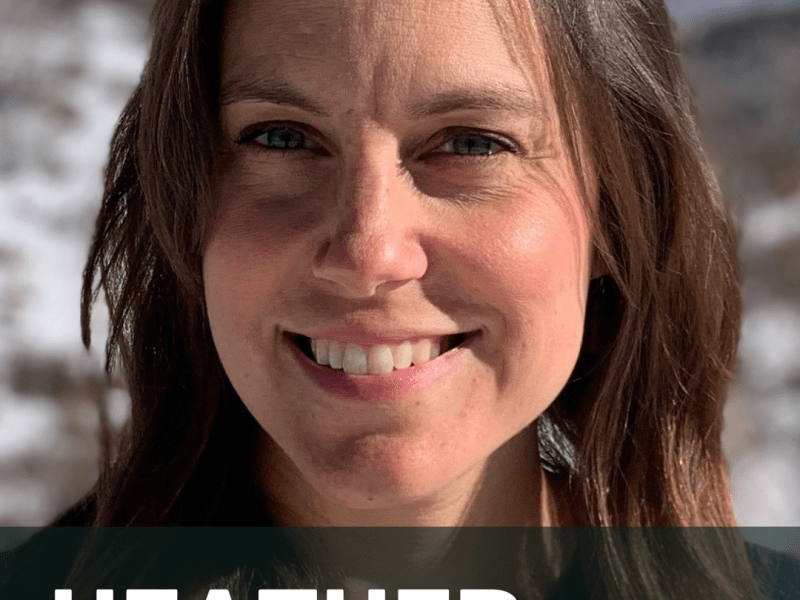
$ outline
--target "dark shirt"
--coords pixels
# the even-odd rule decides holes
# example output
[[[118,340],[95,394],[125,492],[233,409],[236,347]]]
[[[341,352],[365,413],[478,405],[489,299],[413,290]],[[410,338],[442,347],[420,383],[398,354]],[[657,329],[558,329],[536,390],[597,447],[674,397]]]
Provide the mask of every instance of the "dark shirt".
[[[64,524],[83,525],[91,511],[84,507],[67,515],[58,522],[62,526],[43,529],[18,548],[0,554],[0,600],[54,600],[54,590],[62,588],[90,533],[98,531],[87,527],[65,527]],[[193,557],[194,545],[186,540],[196,533],[203,535],[191,539],[219,540],[214,546],[224,549],[229,538],[214,536],[218,530],[192,528],[163,530],[138,530],[150,538],[143,548],[159,548],[151,562],[147,562],[147,550],[140,551],[118,542],[120,536],[132,531],[121,529],[108,529],[112,541],[108,550],[111,556],[120,556],[120,561],[136,563],[136,569],[170,574],[177,573],[176,580],[182,582],[207,575],[217,581],[211,573],[217,567],[220,573],[234,571],[245,557],[263,554],[267,548],[259,544],[267,530],[255,528],[242,529],[236,534],[249,541],[241,545],[241,551],[214,553],[214,559],[204,567],[203,558]],[[762,597],[767,600],[800,600],[800,559],[746,542],[746,551]],[[549,598],[556,599],[591,598],[590,576],[574,562],[562,575]],[[117,592],[115,600],[123,600],[125,588],[179,588],[179,600],[207,597],[205,593],[184,595],[184,587],[166,579],[163,587],[158,579],[146,580],[146,586],[134,575],[135,585],[126,585]],[[258,597],[252,591],[244,594],[231,591],[232,600]],[[491,584],[479,585],[480,589],[512,589]],[[413,581],[401,586],[411,589],[426,588]],[[459,571],[457,579],[470,576],[468,570]],[[278,542],[275,547],[282,560],[286,560]],[[513,592],[517,600],[523,600],[524,596],[517,589]],[[204,588],[201,584],[187,589],[209,589],[208,582]],[[177,552],[166,548],[182,543]],[[318,597],[325,599],[325,588],[321,588]],[[274,587],[264,582],[257,589]],[[474,588],[474,585],[461,585],[454,588]],[[450,600],[458,598],[451,588]],[[704,598],[702,591],[698,590],[697,600]],[[287,585],[293,588],[309,587],[301,585]],[[127,578],[118,576],[117,580],[128,582]],[[372,549],[365,547],[364,552],[369,553]],[[388,591],[387,600],[394,596]],[[198,551],[197,557],[206,556]]]
[[[758,583],[761,595],[768,600],[779,600],[800,599],[800,561],[792,556],[774,551],[759,545],[745,543],[747,553]]]

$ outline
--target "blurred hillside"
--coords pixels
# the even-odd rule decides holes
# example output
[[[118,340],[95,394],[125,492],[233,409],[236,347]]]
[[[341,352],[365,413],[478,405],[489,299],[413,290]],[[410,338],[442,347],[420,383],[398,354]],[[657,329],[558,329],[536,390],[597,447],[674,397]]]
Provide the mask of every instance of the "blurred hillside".
[[[727,17],[699,28],[684,27],[682,50],[687,71],[693,83],[704,132],[719,161],[719,169],[729,195],[737,208],[764,196],[787,199],[800,190],[800,4],[774,12],[756,11]]]
[[[137,80],[147,54],[147,13],[151,0],[0,0],[0,525],[42,525],[94,483],[99,449],[110,440],[98,440],[98,424],[104,420],[119,428],[127,412],[127,397],[119,383],[107,384],[100,369],[106,319],[100,303],[94,323],[93,352],[87,356],[81,348],[78,315],[80,278],[101,190],[101,173],[115,120]],[[742,335],[740,372],[727,415],[725,442],[730,461],[735,505],[740,523],[752,525],[800,525],[800,73],[800,8],[799,4],[772,11],[740,12],[677,26],[688,74],[695,90],[702,128],[740,231],[746,312]]]
[[[695,27],[684,24],[681,33],[684,62],[695,91],[701,126],[739,228],[745,310],[740,356],[740,377],[729,411],[726,435],[736,507],[740,521],[749,524],[800,524],[800,368],[800,3],[770,12],[763,10],[733,15]]]

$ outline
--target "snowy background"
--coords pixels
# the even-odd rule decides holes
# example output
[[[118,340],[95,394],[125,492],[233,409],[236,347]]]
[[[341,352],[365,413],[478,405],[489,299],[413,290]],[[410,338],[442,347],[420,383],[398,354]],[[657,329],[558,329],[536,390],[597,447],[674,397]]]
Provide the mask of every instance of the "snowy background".
[[[101,192],[101,175],[113,126],[140,73],[148,52],[147,0],[0,0],[0,525],[43,525],[85,492],[96,479],[101,418],[118,427],[126,418],[128,403],[124,389],[103,379],[101,357],[107,320],[102,302],[95,309],[93,350],[88,355],[81,347],[78,320],[81,275]],[[742,333],[740,372],[728,409],[725,437],[738,519],[742,525],[800,525],[800,3],[786,0],[761,5],[743,0],[671,0],[688,70],[696,91],[705,134],[736,215],[745,279],[746,315]]]

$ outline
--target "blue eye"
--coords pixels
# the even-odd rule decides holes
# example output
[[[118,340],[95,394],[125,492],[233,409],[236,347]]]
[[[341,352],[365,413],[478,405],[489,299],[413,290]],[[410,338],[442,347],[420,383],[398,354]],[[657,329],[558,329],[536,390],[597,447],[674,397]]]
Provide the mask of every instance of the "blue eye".
[[[319,150],[321,146],[308,137],[303,130],[293,126],[280,124],[268,127],[261,125],[256,125],[249,131],[245,131],[237,141],[238,144],[254,143],[266,150],[288,151],[295,150]]]
[[[456,135],[440,146],[445,152],[463,156],[470,155],[476,155],[487,156],[495,154],[499,151],[510,150],[508,146],[502,144],[493,138],[476,132],[470,133],[463,133]]]
[[[245,130],[237,140],[237,144],[247,144],[254,143],[258,148],[269,151],[286,152],[296,150],[311,150],[315,152],[323,151],[322,147],[309,136],[300,125],[291,123],[275,123],[271,124],[261,123],[253,126]],[[504,138],[479,131],[462,129],[451,134],[449,138],[430,154],[438,154],[460,156],[489,157],[505,152],[517,153],[519,150],[513,142]]]
[[[261,134],[254,138],[255,141],[267,147],[279,149],[293,149],[303,147],[305,142],[305,135],[301,132],[293,129],[281,127],[283,128],[273,128]]]
[[[434,156],[439,155],[459,157],[474,157],[478,159],[483,159],[507,152],[516,155],[520,150],[514,142],[504,137],[479,130],[470,130],[458,127],[455,131],[450,130],[450,135],[444,139],[447,140],[428,154]]]

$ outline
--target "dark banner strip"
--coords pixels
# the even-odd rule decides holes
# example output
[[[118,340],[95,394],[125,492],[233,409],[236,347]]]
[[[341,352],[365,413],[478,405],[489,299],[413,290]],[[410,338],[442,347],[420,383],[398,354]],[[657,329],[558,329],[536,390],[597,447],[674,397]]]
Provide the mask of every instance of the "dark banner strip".
[[[233,528],[0,528],[0,599],[5,600],[381,600],[521,600],[573,598],[800,598],[800,528]]]

